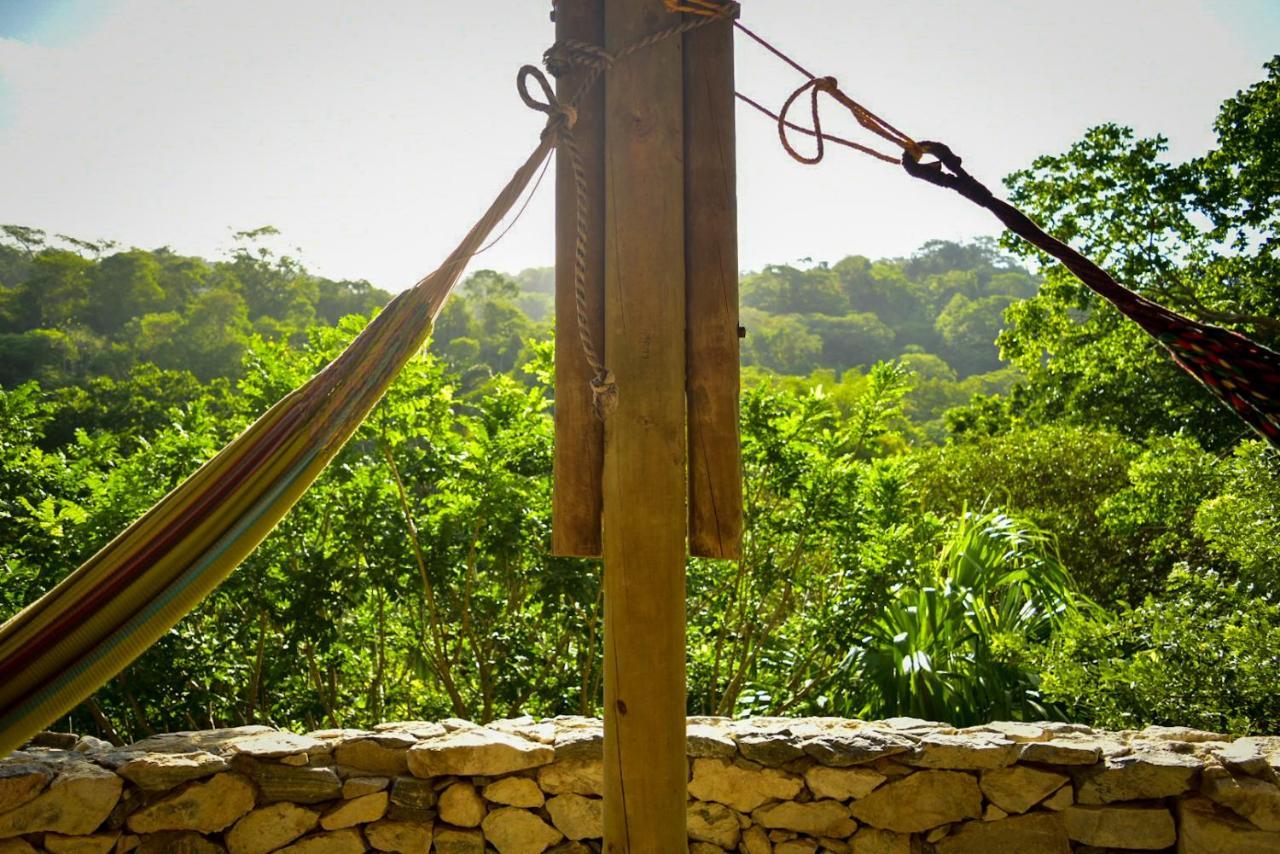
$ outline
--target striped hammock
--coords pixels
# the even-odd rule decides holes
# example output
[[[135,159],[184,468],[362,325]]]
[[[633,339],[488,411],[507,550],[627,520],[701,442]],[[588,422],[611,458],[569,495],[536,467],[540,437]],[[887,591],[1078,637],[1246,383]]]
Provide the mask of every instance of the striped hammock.
[[[307,383],[278,402],[241,435],[52,590],[0,626],[0,756],[7,754],[91,695],[161,637],[202,600],[268,535],[364,420],[402,368],[422,347],[435,317],[469,261],[528,184],[554,146],[554,137],[546,133],[538,147],[511,179],[485,214],[440,268],[391,301],[346,350]]]

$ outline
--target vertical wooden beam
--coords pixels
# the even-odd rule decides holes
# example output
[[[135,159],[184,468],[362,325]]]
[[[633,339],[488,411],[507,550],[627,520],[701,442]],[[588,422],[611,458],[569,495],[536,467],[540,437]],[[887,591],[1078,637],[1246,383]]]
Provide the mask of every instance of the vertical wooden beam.
[[[684,68],[686,265],[687,271],[687,364],[689,476],[689,548],[692,555],[736,560],[741,554],[743,503],[739,434],[738,250],[736,184],[736,146],[733,23],[723,19],[685,34]]]
[[[685,658],[686,467],[683,111],[681,39],[672,37],[617,64],[606,76],[606,352],[618,386],[618,406],[605,422],[604,514],[605,662],[605,852],[673,852],[686,851]],[[660,0],[610,0],[606,17],[606,48],[615,52],[675,22]]]
[[[601,556],[602,477],[604,440],[603,424],[593,411],[590,384],[593,375],[580,345],[575,289],[575,260],[577,229],[575,181],[568,153],[557,151],[556,186],[556,376],[554,481],[552,519],[552,553],[557,555],[595,557]],[[587,276],[589,333],[598,351],[604,348],[604,84],[599,81],[577,104],[578,117],[573,131],[581,156],[587,187]],[[590,44],[604,44],[604,0],[557,0],[555,16],[557,42],[574,40]],[[557,79],[557,96],[565,102],[575,94],[587,72],[583,67],[563,69]]]

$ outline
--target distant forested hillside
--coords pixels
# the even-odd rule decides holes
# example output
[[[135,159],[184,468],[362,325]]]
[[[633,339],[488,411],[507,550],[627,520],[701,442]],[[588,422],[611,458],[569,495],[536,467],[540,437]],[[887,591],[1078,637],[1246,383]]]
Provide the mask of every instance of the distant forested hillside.
[[[142,363],[189,372],[202,380],[238,375],[251,334],[273,339],[301,336],[315,323],[332,325],[348,314],[367,314],[391,296],[363,281],[334,281],[310,274],[296,261],[264,249],[259,241],[276,233],[271,227],[236,234],[238,245],[227,260],[209,260],[177,254],[168,248],[116,251],[113,245],[62,236],[52,238],[36,228],[8,225],[0,227],[0,385],[14,385],[30,378],[55,386],[74,384],[95,376],[123,377]]]
[[[200,381],[239,377],[251,338],[300,340],[310,325],[333,325],[346,314],[368,315],[391,296],[363,281],[334,281],[309,273],[297,260],[265,249],[262,240],[275,234],[270,228],[238,233],[239,244],[226,259],[212,260],[180,255],[167,248],[118,251],[112,246],[64,236],[51,238],[35,228],[7,225],[0,234],[0,385],[13,386],[34,378],[47,387],[75,386],[94,378],[122,379],[143,365],[189,373]],[[835,264],[771,265],[742,277],[743,362],[749,384],[779,374],[835,387],[844,380],[856,383],[878,361],[899,360],[915,377],[906,412],[936,438],[941,436],[941,414],[973,397],[1007,392],[1019,374],[1001,363],[996,342],[1007,306],[1035,294],[1038,279],[986,239],[966,244],[932,240],[908,258],[874,260],[852,255]],[[471,274],[445,308],[433,334],[434,347],[469,390],[528,361],[530,343],[552,336],[554,270],[534,267],[512,276],[486,269]]]

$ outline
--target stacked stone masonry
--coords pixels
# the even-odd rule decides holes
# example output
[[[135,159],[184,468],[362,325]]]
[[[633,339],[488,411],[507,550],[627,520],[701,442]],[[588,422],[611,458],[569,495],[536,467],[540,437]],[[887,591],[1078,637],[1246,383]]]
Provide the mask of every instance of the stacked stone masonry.
[[[914,719],[863,722],[838,719],[689,719],[689,852],[758,854],[1050,854],[1157,851],[1185,854],[1280,854],[1280,737],[1238,738],[1179,727],[1108,733],[1063,723],[997,723],[962,730]],[[0,762],[0,854],[107,854],[111,852],[350,854],[367,851],[526,854],[600,851],[602,829],[602,727],[597,719],[502,720],[483,727],[466,721],[388,723],[369,730],[331,729],[299,735],[258,726],[156,736],[123,748],[89,737],[47,733]]]

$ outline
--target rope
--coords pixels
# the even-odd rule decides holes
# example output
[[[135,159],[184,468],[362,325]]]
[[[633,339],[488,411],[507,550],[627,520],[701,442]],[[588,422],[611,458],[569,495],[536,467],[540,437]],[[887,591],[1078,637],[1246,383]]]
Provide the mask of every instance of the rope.
[[[776,121],[782,147],[797,162],[811,166],[824,160],[826,142],[836,142],[888,162],[899,162],[910,175],[956,192],[995,215],[1006,228],[1059,261],[1077,278],[1156,339],[1180,367],[1208,389],[1270,443],[1280,449],[1280,354],[1234,331],[1180,315],[1123,286],[1093,262],[1045,232],[1019,209],[996,197],[962,167],[962,160],[941,142],[917,142],[849,97],[832,77],[816,77],[798,62],[736,20],[734,26],[807,78],[787,99],[777,114],[738,92],[737,97]],[[824,93],[848,109],[860,125],[902,149],[900,158],[823,133],[819,101]],[[813,128],[805,128],[787,120],[790,109],[808,92]],[[799,131],[816,139],[815,154],[805,155],[792,145],[787,130]],[[936,160],[921,164],[927,154]]]
[[[1245,422],[1273,445],[1280,448],[1280,354],[1234,331],[1183,316],[1121,285],[1094,262],[1047,233],[1021,211],[995,195],[963,168],[962,161],[945,143],[922,141],[921,150],[937,160],[923,165],[916,156],[904,155],[901,166],[912,176],[957,193],[995,215],[1005,227],[1062,263],[1074,276],[1154,337],[1181,368],[1226,404]]]
[[[918,159],[925,153],[912,138],[872,112],[846,94],[840,87],[836,78],[830,76],[818,77],[787,54],[740,22],[735,20],[734,26],[807,79],[786,100],[779,113],[773,113],[739,92],[737,96],[776,121],[781,144],[788,154],[798,162],[807,165],[819,164],[825,157],[825,141],[836,142],[886,162],[896,164],[900,162],[900,157],[883,153],[867,146],[823,134],[820,113],[820,95],[825,94],[847,109],[861,126],[900,148],[906,154]],[[810,96],[812,128],[804,128],[787,120],[787,115],[795,103],[808,92]],[[816,153],[811,156],[800,153],[790,141],[787,130],[795,130],[813,137],[816,141]]]
[[[527,105],[550,116],[544,135],[550,134],[556,145],[567,153],[572,170],[575,193],[575,226],[574,289],[577,330],[580,347],[593,375],[591,382],[593,408],[598,418],[604,420],[617,408],[618,390],[614,376],[602,359],[590,331],[587,280],[588,204],[586,178],[580,152],[572,128],[577,119],[576,106],[606,70],[625,58],[669,39],[694,30],[716,20],[735,16],[740,8],[736,2],[722,4],[699,0],[682,3],[675,0],[663,0],[670,12],[689,12],[695,16],[641,38],[614,54],[599,45],[568,39],[557,41],[544,53],[543,64],[554,77],[578,68],[587,70],[567,103],[558,100],[546,78],[533,66],[524,66],[517,77],[521,96]],[[526,84],[530,77],[538,81],[546,100],[541,102],[529,96]],[[559,115],[572,117],[557,121]]]

